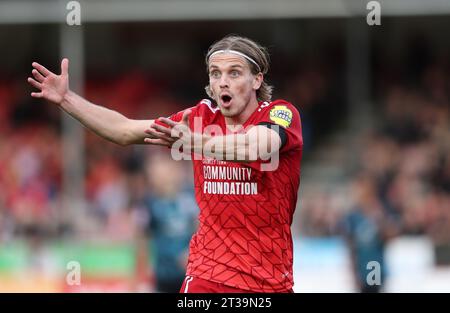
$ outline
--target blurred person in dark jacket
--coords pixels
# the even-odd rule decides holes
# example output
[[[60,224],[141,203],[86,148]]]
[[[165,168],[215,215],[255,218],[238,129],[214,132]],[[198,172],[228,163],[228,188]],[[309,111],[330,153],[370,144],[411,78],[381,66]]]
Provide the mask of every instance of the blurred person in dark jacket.
[[[167,153],[157,153],[148,159],[146,166],[146,174],[151,188],[143,202],[148,214],[147,232],[148,236],[147,244],[157,291],[161,292],[178,293],[185,277],[188,253],[189,243],[197,225],[198,208],[193,195],[192,187],[185,175],[184,163],[173,161]]]
[[[384,254],[386,243],[389,239],[396,235],[398,231],[398,225],[393,217],[389,216],[386,211],[377,195],[376,185],[373,177],[366,173],[360,173],[351,184],[351,190],[355,201],[354,206],[347,215],[345,215],[340,226],[350,250],[355,283],[359,291],[364,293],[369,292],[381,292],[386,276],[386,267]],[[380,271],[379,283],[372,284],[368,278],[368,276],[372,269],[371,265],[373,261],[378,262]]]

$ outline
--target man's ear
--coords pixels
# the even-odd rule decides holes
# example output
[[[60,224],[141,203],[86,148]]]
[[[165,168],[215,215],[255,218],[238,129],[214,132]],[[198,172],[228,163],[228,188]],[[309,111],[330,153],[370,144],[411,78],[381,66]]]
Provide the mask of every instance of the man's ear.
[[[258,90],[261,86],[264,78],[262,73],[261,72],[259,73],[254,76],[253,87],[254,90]]]

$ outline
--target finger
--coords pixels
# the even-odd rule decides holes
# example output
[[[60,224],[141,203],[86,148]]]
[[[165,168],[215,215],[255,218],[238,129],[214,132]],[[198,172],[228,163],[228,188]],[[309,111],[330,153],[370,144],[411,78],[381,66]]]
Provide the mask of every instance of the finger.
[[[152,138],[159,138],[159,136],[157,134],[159,133],[152,129],[146,129],[144,132],[150,136]]]
[[[164,140],[159,139],[145,138],[144,141],[146,143],[154,145],[157,145],[170,147],[171,145],[172,144]]]
[[[152,135],[153,133],[151,129],[150,129],[146,129],[144,132],[149,135],[152,136],[154,135]]]
[[[67,58],[64,58],[61,63],[61,74],[64,75],[68,75],[69,61]]]
[[[162,139],[168,141],[173,141],[173,139],[169,136],[163,133],[161,133],[153,129],[150,129],[145,132],[153,137],[158,139]]]
[[[33,75],[36,80],[41,83],[44,81],[45,77],[35,69],[33,69],[32,72]]]
[[[48,76],[49,75],[53,73],[51,72],[43,66],[40,64],[36,62],[34,62],[33,61],[32,66],[35,68],[41,73],[42,73],[44,77]]]
[[[172,127],[177,126],[175,125],[179,124],[167,118],[163,117],[161,118],[158,119],[158,120]]]
[[[151,125],[151,127],[160,132],[170,136],[171,134],[171,129],[155,123]]]
[[[34,78],[28,77],[28,80],[27,80],[30,84],[36,88],[41,90],[42,88],[42,84],[33,79]]]
[[[175,126],[174,126],[172,131],[175,135],[177,132],[182,134],[186,133],[190,133],[190,129],[189,129],[188,125],[182,124],[184,123],[180,123]],[[175,133],[174,131],[175,129]]]
[[[31,96],[37,98],[41,98],[43,97],[43,93],[41,92],[33,92],[32,91]]]

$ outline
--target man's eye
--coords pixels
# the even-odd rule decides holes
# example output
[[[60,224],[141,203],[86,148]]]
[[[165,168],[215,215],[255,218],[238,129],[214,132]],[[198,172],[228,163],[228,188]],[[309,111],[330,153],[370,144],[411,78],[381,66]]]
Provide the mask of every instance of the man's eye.
[[[218,71],[214,71],[210,73],[210,76],[214,78],[216,78],[220,77],[220,73]]]
[[[232,77],[236,77],[239,76],[239,72],[237,71],[232,71],[231,74]]]

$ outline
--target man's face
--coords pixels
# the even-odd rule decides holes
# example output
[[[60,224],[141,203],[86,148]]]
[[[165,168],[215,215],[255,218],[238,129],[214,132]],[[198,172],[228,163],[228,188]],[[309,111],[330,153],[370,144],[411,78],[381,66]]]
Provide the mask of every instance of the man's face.
[[[236,117],[243,112],[252,99],[256,99],[256,91],[260,86],[262,82],[262,74],[253,75],[247,62],[243,57],[230,53],[221,53],[213,55],[209,61],[209,77],[210,85],[214,98],[218,105],[222,114],[226,117]]]

